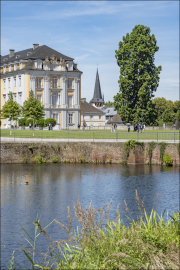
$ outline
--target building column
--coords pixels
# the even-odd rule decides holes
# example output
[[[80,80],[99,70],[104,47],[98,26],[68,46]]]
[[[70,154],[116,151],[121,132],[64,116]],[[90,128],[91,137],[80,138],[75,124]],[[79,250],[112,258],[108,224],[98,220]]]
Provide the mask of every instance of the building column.
[[[63,77],[62,80],[63,80],[63,84],[62,99],[62,108],[67,108],[67,78]]]
[[[67,127],[67,111],[61,111],[61,127],[62,129],[66,129]]]
[[[31,75],[30,78],[30,90],[33,90],[34,96],[36,94],[35,91],[35,76]]]
[[[79,108],[79,81],[80,79],[79,78],[75,78],[75,108]]]
[[[50,90],[49,92],[50,84],[50,76],[47,76],[47,74],[44,78],[44,90],[43,101],[45,108],[49,108],[50,106]]]

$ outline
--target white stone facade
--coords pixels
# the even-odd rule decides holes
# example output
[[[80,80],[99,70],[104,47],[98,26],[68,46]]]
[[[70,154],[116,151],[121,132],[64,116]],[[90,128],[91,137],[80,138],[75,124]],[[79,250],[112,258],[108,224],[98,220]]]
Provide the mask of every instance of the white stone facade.
[[[42,59],[22,59],[19,61],[13,61],[10,63],[1,63],[1,109],[7,100],[9,92],[13,92],[14,99],[22,106],[24,101],[28,98],[30,90],[33,90],[34,94],[41,102],[44,106],[45,115],[45,119],[50,118],[56,119],[57,124],[55,129],[76,128],[80,122],[81,80],[81,76],[82,72],[77,69],[77,64],[73,64],[73,60],[68,60],[61,58],[57,61],[56,55],[52,55]],[[2,127],[8,127],[8,121],[4,120],[2,123]],[[27,65],[31,62],[31,68]]]

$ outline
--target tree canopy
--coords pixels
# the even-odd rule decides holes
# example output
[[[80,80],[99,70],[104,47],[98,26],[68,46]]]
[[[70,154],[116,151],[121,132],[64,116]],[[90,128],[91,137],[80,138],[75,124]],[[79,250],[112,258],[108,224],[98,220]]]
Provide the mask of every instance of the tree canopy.
[[[8,121],[17,120],[20,114],[20,105],[15,101],[13,101],[13,93],[11,92],[9,92],[9,97],[8,99],[2,108],[1,114],[1,118],[5,119],[9,119],[10,120]]]
[[[108,100],[105,104],[105,106],[112,106],[113,104],[113,102],[109,101]]]
[[[35,98],[33,91],[31,90],[29,93],[29,98],[25,101],[24,101],[22,109],[22,116],[28,118],[33,118],[35,120],[41,119],[45,114],[44,111],[44,107],[39,100]]]
[[[145,123],[149,125],[155,124],[157,117],[157,112],[155,106],[152,102],[152,98],[154,97],[154,93],[159,85],[161,66],[156,67],[154,63],[154,55],[158,50],[157,42],[154,34],[150,35],[150,28],[143,25],[136,25],[130,34],[128,33],[123,37],[123,41],[119,41],[119,49],[115,51],[115,56],[117,60],[117,63],[120,68],[119,85],[119,91],[114,97],[114,105],[116,110],[118,110],[123,121],[128,122],[140,122],[142,118],[142,112],[143,114],[143,118]]]

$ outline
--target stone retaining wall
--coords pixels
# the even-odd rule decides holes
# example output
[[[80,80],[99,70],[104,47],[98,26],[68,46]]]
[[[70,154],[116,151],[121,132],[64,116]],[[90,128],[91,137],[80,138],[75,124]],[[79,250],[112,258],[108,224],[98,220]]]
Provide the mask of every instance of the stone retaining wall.
[[[52,162],[53,157],[59,162],[75,162],[102,163],[117,163],[140,164],[149,164],[149,143],[142,143],[142,145],[136,144],[134,149],[130,149],[128,158],[127,155],[127,151],[125,148],[125,143],[121,142],[61,142],[57,143],[53,142],[37,143],[15,143],[1,142],[1,150],[0,163],[35,163],[34,159],[37,155],[47,162]],[[179,145],[170,143],[166,147],[164,153],[168,153],[172,157],[173,165],[179,166],[179,154],[178,149]],[[152,153],[151,164],[161,164],[160,155],[160,144],[157,143],[155,148]]]

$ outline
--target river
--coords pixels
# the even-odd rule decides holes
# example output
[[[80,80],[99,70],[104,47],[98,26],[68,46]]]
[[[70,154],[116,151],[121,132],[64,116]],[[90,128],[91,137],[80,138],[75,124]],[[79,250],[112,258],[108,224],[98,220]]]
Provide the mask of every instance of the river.
[[[83,207],[88,207],[91,200],[94,208],[101,208],[112,200],[110,215],[110,218],[115,218],[116,207],[120,202],[120,212],[125,210],[124,199],[134,219],[139,213],[134,191],[137,190],[141,201],[144,199],[145,210],[149,213],[153,207],[159,215],[166,208],[169,214],[179,209],[179,167],[168,167],[141,165],[96,164],[44,164],[40,165],[20,164],[1,164],[1,244],[2,248],[1,253],[1,269],[7,269],[8,263],[7,257],[11,258],[12,251],[15,251],[15,261],[20,264],[30,269],[21,247],[14,241],[10,237],[14,238],[25,246],[25,248],[29,248],[21,233],[25,234],[22,229],[21,224],[34,237],[34,222],[38,212],[41,226],[44,227],[54,219],[67,224],[67,207],[68,205],[73,213],[74,204],[78,198]],[[47,229],[48,235],[52,237],[51,240],[40,235],[37,247],[37,250],[41,252],[47,252],[48,243],[55,240],[66,239],[65,231],[57,224],[54,221]],[[29,185],[20,184],[25,181],[29,181]],[[124,215],[122,216],[124,222],[128,222]],[[157,195],[158,199],[154,200]]]

